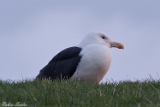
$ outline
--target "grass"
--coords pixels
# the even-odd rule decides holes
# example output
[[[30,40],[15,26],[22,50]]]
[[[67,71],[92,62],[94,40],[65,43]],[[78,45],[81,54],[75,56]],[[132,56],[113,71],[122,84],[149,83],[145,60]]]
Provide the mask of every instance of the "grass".
[[[12,106],[17,106],[16,103],[20,102],[21,106],[34,107],[160,107],[160,81],[148,80],[141,82],[138,81],[134,82],[128,81],[107,83],[98,85],[98,84],[83,83],[79,83],[70,81],[64,81],[60,82],[56,81],[52,82],[53,81],[41,81],[35,80],[33,81],[27,80],[23,81],[16,82],[12,81],[0,81],[0,107],[5,105],[6,104],[10,105],[13,104]],[[27,105],[22,105],[25,104]]]

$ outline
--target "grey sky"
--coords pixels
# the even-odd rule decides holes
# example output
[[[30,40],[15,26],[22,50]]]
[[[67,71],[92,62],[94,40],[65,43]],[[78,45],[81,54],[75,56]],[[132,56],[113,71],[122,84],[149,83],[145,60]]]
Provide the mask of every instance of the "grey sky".
[[[115,0],[88,0],[84,1],[76,0],[78,1],[72,0],[33,0],[13,0],[15,1],[7,0],[1,0],[0,3],[0,58],[1,56],[0,65],[0,79],[7,80],[5,79],[19,80],[27,78],[34,78],[38,74],[39,70],[47,64],[53,56],[57,54],[60,51],[68,47],[78,45],[79,43],[85,35],[91,32],[98,32],[106,34],[114,41],[120,42],[124,44],[125,50],[111,49],[113,58],[111,66],[109,71],[105,76],[104,80],[127,80],[125,79],[133,80],[137,79],[141,80],[144,79],[149,78],[149,75],[157,79],[160,74],[160,27],[160,1],[158,0]]]

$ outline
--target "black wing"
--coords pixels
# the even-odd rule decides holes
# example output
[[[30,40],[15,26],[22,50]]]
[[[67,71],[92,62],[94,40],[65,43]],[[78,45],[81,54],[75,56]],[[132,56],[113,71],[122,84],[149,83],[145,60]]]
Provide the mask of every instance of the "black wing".
[[[79,63],[82,56],[79,55],[79,53],[80,53],[82,49],[78,47],[72,47],[68,48],[60,52],[54,57],[52,59],[44,68],[40,70],[40,72],[37,76],[37,77],[35,78],[40,79],[44,78],[53,80],[56,79],[68,79],[73,75],[76,70],[77,66]]]

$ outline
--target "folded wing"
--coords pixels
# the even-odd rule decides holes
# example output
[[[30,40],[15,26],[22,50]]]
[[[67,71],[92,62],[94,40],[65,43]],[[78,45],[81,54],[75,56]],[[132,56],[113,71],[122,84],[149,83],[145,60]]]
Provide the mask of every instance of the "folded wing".
[[[78,65],[80,61],[82,56],[79,55],[82,49],[78,47],[72,47],[68,48],[60,52],[54,57],[52,59],[44,68],[40,70],[40,72],[37,76],[36,78],[39,79],[44,79],[42,78],[54,80],[55,79],[67,79],[71,78],[74,73],[75,72]]]

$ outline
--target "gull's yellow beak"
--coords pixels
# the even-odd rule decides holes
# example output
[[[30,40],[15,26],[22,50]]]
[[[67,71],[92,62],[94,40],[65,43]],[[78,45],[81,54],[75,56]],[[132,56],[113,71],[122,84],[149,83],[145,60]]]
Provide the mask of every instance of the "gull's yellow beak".
[[[116,42],[112,42],[110,43],[111,47],[115,47],[119,49],[124,49],[124,45],[120,43]]]

